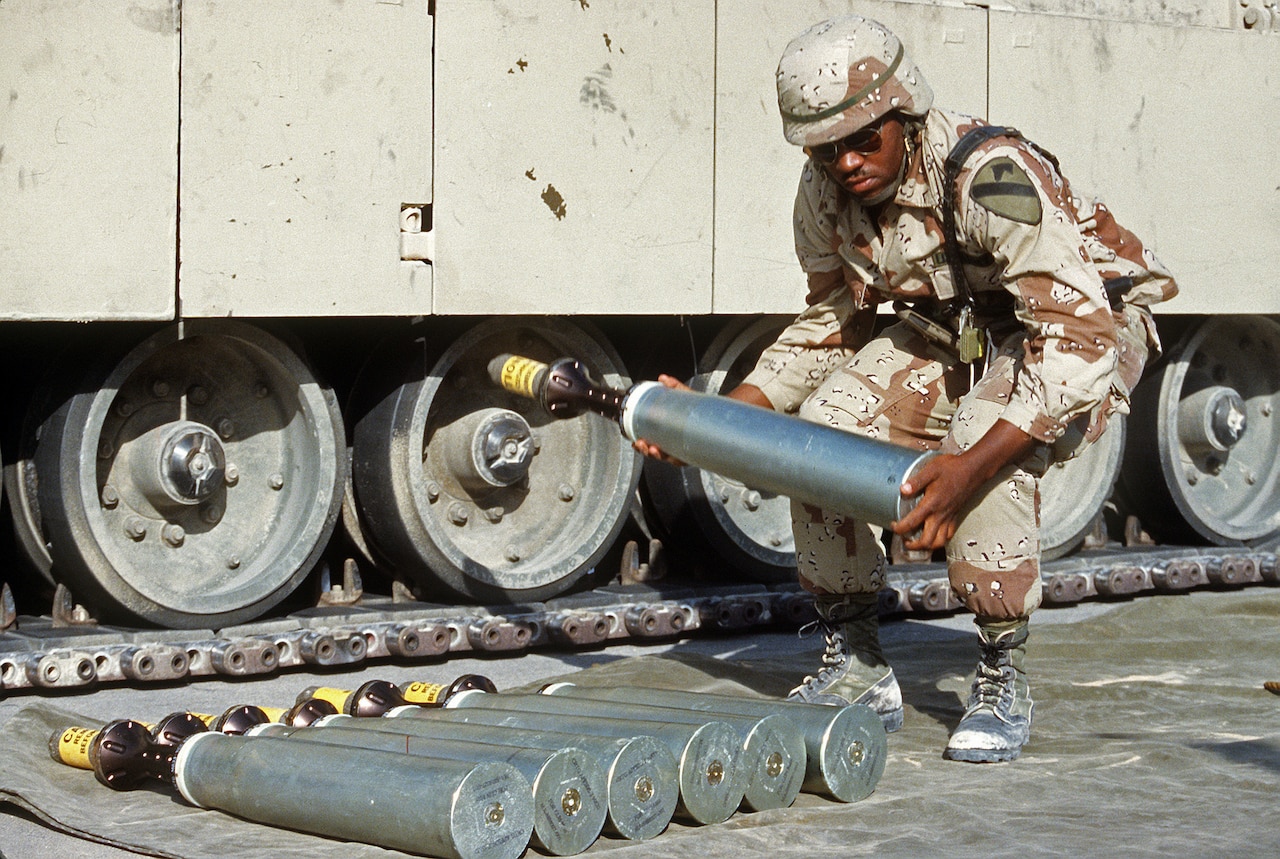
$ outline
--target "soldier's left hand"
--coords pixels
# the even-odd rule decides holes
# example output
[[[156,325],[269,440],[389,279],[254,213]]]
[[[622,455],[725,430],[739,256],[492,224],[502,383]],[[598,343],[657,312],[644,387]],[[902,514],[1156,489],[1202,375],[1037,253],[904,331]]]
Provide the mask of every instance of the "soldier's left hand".
[[[916,506],[900,520],[891,524],[893,532],[903,536],[906,549],[933,549],[943,547],[957,531],[961,511],[965,503],[983,483],[982,477],[963,456],[943,454],[926,461],[901,487],[903,497],[919,497]]]
[[[920,496],[917,505],[904,517],[890,526],[895,533],[904,536],[904,544],[909,549],[931,549],[943,547],[956,533],[964,505],[989,480],[993,479],[1005,465],[1021,461],[1034,450],[1036,443],[1034,437],[1001,418],[972,446],[959,455],[941,454],[927,461],[901,485],[901,495],[906,498]]]

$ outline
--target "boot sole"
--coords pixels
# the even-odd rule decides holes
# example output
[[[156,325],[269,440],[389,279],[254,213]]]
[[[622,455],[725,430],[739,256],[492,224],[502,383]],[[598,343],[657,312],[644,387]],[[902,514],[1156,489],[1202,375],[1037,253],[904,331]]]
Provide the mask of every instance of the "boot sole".
[[[1001,763],[1016,760],[1020,755],[1021,749],[990,750],[986,749],[956,749],[946,748],[943,753],[943,758],[947,760],[975,763]]]

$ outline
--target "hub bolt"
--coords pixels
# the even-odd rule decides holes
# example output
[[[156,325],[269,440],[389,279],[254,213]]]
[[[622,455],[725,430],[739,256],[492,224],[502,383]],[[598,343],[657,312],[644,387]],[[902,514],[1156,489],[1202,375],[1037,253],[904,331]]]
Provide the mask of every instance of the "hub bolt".
[[[146,524],[140,517],[132,516],[125,523],[124,530],[127,536],[134,541],[140,541],[145,538],[147,531]]]
[[[174,523],[170,523],[165,525],[162,529],[162,539],[168,545],[174,548],[182,546],[185,540],[185,531],[182,526]]]

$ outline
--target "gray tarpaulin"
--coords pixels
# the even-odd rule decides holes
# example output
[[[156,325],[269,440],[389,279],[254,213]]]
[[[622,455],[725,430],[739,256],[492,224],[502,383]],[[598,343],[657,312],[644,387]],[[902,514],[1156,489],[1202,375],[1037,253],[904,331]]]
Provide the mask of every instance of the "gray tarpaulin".
[[[905,728],[890,737],[888,766],[873,796],[859,803],[843,804],[804,794],[789,810],[737,814],[724,824],[702,827],[674,825],[662,836],[642,844],[604,837],[588,852],[640,857],[857,856],[1094,856],[1157,857],[1280,856],[1280,698],[1262,689],[1264,680],[1280,680],[1280,593],[1263,587],[1242,591],[1147,597],[1075,622],[1034,624],[1028,659],[1037,704],[1032,743],[1018,762],[1002,765],[969,765],[943,761],[939,753],[962,710],[961,701],[976,654],[972,634],[955,623],[891,624],[886,628],[887,653],[897,669],[908,705]],[[86,773],[56,765],[47,757],[47,737],[67,723],[99,724],[113,714],[73,711],[52,700],[34,698],[0,730],[0,800],[15,803],[51,827],[148,854],[195,859],[226,859],[230,856],[311,857],[322,854],[358,857],[399,856],[393,852],[282,831],[191,808],[161,791],[111,792]],[[726,692],[783,694],[796,677],[795,657],[749,658],[756,649],[745,645],[733,659],[671,653],[616,660],[563,676],[579,684],[631,684]]]

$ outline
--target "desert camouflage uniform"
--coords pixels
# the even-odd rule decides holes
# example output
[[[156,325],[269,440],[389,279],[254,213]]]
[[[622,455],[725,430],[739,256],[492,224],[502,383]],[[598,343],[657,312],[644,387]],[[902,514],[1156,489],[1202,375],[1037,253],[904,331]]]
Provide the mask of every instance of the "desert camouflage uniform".
[[[947,552],[950,582],[966,606],[982,620],[1025,619],[1040,603],[1038,479],[1052,460],[1068,458],[1103,431],[1110,413],[1127,412],[1129,393],[1159,345],[1147,305],[1172,297],[1177,289],[1169,273],[1100,203],[1077,198],[1049,159],[1021,140],[1003,137],[986,142],[969,158],[959,177],[957,228],[966,261],[965,274],[993,348],[979,380],[949,349],[935,345],[903,323],[894,324],[858,351],[834,346],[859,309],[893,299],[935,311],[956,295],[944,253],[940,209],[945,158],[962,135],[981,121],[933,108],[926,116],[895,197],[873,215],[853,200],[812,160],[803,167],[793,218],[798,256],[805,273],[844,272],[845,285],[824,295],[808,295],[808,307],[763,354],[745,382],[761,389],[775,409],[899,444],[956,453],[973,445],[1001,417],[1042,442],[1028,459],[1005,468],[968,503]],[[793,505],[793,522],[801,583],[817,593],[872,593],[884,587],[884,555],[873,527],[811,506]],[[1113,310],[1103,289],[1104,279],[1131,277],[1121,310]],[[1011,186],[1023,195],[1021,207],[993,204],[990,189]]]

